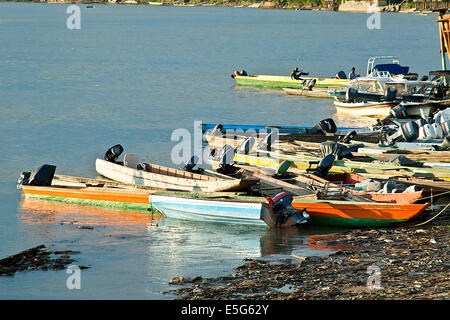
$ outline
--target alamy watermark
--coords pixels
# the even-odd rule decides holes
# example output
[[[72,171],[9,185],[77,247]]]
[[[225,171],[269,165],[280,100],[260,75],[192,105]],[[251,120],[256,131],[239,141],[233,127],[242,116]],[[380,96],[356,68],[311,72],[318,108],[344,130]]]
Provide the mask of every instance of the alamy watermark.
[[[373,5],[368,6],[367,13],[372,14],[367,18],[366,23],[366,25],[369,30],[377,29],[381,29],[381,14],[380,12],[381,10],[377,5],[373,4]]]
[[[79,266],[75,265],[72,265],[67,268],[66,273],[71,275],[67,278],[66,283],[66,285],[67,289],[72,290],[76,289],[79,290],[81,289],[81,270]]]
[[[71,5],[67,7],[66,12],[68,14],[70,14],[66,21],[66,25],[69,30],[80,29],[81,29],[81,11],[79,6],[77,5]]]
[[[367,272],[365,273],[370,274],[369,275],[367,279],[367,287],[370,289],[384,289],[381,285],[381,274],[380,267],[376,265],[372,265],[367,268]]]

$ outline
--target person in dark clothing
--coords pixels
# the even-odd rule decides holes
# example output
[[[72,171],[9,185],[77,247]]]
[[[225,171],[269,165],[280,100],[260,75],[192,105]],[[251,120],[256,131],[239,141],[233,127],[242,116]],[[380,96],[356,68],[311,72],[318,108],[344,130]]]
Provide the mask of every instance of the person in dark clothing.
[[[290,76],[292,78],[290,79],[297,80],[304,80],[300,78],[302,75],[307,75],[310,73],[306,73],[301,70],[298,69],[298,67],[295,67],[295,68],[292,72]]]

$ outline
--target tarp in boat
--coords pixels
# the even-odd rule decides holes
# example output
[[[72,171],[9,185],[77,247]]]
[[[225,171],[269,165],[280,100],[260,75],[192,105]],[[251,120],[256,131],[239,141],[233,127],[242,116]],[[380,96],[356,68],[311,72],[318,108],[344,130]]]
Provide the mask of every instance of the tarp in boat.
[[[403,155],[392,155],[386,157],[380,158],[374,161],[375,162],[383,164],[388,164],[400,166],[420,167],[424,166],[422,162],[415,161],[408,158]]]

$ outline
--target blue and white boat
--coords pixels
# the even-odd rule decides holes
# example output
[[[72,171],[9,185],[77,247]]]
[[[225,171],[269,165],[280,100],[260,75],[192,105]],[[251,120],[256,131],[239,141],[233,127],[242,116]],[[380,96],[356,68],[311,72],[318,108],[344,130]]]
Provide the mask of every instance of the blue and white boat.
[[[167,217],[174,218],[201,221],[234,223],[267,226],[263,219],[264,215],[264,211],[269,207],[261,202],[245,202],[239,201],[213,200],[197,199],[156,195],[150,195],[150,204]]]

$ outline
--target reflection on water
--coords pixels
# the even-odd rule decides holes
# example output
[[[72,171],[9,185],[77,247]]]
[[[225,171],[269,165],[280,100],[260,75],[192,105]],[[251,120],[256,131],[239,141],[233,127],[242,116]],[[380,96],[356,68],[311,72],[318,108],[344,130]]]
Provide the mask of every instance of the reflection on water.
[[[137,211],[92,206],[23,197],[19,205],[22,212],[20,216],[22,222],[27,225],[35,225],[50,236],[52,232],[58,232],[58,226],[69,224],[78,227],[109,227],[117,230],[130,228],[143,233],[151,234],[155,227],[162,226],[167,237],[167,253],[172,256],[176,255],[170,252],[178,252],[178,248],[187,244],[187,236],[194,232],[199,241],[212,241],[216,238],[221,238],[220,246],[233,248],[236,253],[242,252],[244,256],[249,254],[249,248],[253,251],[253,256],[288,255],[298,248],[311,248],[309,255],[314,255],[316,250],[332,251],[340,248],[317,243],[323,240],[329,240],[333,237],[317,236],[321,234],[329,234],[337,229],[312,227],[305,226],[280,229],[276,228],[267,228],[263,226],[254,226],[173,219],[151,213],[135,212]]]
[[[128,225],[139,226],[155,225],[163,216],[150,213],[146,213],[138,211],[100,207],[62,202],[29,198],[24,197],[18,206],[22,211],[21,218],[24,224],[42,224],[65,223],[70,223],[74,225],[105,226],[126,226]]]

